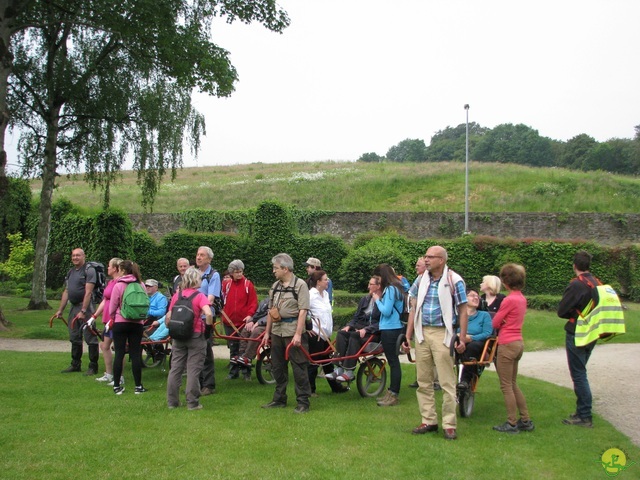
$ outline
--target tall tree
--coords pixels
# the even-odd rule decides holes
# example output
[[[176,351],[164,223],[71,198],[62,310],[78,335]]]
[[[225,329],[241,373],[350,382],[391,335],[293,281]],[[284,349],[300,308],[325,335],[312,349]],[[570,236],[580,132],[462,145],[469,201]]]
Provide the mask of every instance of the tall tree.
[[[427,149],[427,160],[434,161],[442,161],[453,160],[464,161],[466,157],[466,123],[462,123],[455,127],[448,126],[443,130],[436,132],[431,139],[430,145]],[[470,152],[475,146],[479,140],[489,129],[482,127],[475,122],[469,122],[469,144]]]
[[[13,74],[10,78],[8,98],[13,123],[21,128],[19,145],[25,173],[41,176],[40,217],[36,241],[36,257],[29,308],[48,308],[45,291],[47,250],[50,232],[52,195],[58,168],[78,169],[83,166],[86,172],[85,177],[92,185],[105,187],[105,204],[108,200],[108,187],[127,158],[132,158],[142,192],[143,206],[150,208],[161,180],[169,169],[173,177],[182,163],[184,132],[194,154],[198,152],[200,136],[204,133],[204,119],[190,104],[193,88],[218,96],[228,96],[233,92],[237,74],[228,57],[228,52],[211,42],[211,22],[214,17],[224,16],[229,23],[239,20],[247,23],[258,21],[271,30],[280,32],[290,23],[287,15],[271,0],[126,0],[120,3],[109,0],[33,0],[20,17],[23,26],[12,36]]]
[[[503,163],[512,163],[536,166],[550,166],[554,164],[553,152],[550,138],[540,136],[537,130],[522,124],[515,125],[511,124],[501,124],[492,129],[482,137],[472,152],[473,158],[480,161],[493,161]]]
[[[423,162],[426,158],[426,147],[423,139],[405,139],[389,149],[386,154],[386,158],[391,161],[398,162]]]
[[[598,142],[593,138],[585,134],[580,134],[568,140],[564,146],[558,160],[558,165],[564,167],[571,169],[582,169],[587,157],[598,144]]]

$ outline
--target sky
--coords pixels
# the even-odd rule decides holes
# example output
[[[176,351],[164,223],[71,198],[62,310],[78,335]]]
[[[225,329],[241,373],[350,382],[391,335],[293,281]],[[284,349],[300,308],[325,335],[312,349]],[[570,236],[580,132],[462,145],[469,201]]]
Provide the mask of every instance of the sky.
[[[469,121],[491,128],[503,123],[523,123],[556,140],[566,140],[584,132],[599,141],[634,137],[634,126],[640,124],[640,63],[638,59],[640,2],[636,0],[564,0],[560,1],[466,0],[278,0],[291,17],[291,25],[280,35],[257,24],[215,22],[212,41],[228,50],[240,77],[234,93],[227,99],[194,94],[194,106],[205,115],[207,131],[198,160],[188,159],[186,164],[204,166],[301,161],[354,160],[367,151],[384,155],[390,147],[407,138],[421,138],[428,145],[434,132],[466,122],[465,104],[469,104]]]
[[[640,1],[636,0],[391,0],[279,0],[279,5],[288,12],[292,24],[279,35],[258,24],[226,23],[220,19],[213,24],[213,42],[229,51],[239,76],[235,92],[226,99],[194,93],[193,104],[205,116],[207,136],[203,138],[200,155],[195,159],[185,152],[185,166],[231,165],[258,162],[355,161],[364,153],[386,154],[389,148],[406,138],[423,139],[428,146],[434,133],[466,122],[465,104],[469,104],[469,121],[491,128],[503,123],[524,124],[553,139],[565,141],[583,132],[602,142],[612,138],[633,138],[640,121],[640,27]],[[16,139],[8,138],[7,152],[15,148]]]

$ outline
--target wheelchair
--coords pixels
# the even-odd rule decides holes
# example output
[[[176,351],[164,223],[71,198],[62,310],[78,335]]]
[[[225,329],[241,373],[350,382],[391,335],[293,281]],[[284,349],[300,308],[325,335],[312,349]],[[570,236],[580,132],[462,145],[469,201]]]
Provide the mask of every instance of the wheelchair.
[[[472,358],[464,360],[460,354],[455,353],[455,363],[458,381],[458,386],[456,390],[456,397],[461,417],[471,417],[475,403],[475,395],[479,378],[485,367],[489,366],[494,360],[497,349],[497,335],[492,335],[486,340],[481,354],[478,359]],[[468,388],[461,388],[460,383],[463,367],[472,368],[472,376]]]

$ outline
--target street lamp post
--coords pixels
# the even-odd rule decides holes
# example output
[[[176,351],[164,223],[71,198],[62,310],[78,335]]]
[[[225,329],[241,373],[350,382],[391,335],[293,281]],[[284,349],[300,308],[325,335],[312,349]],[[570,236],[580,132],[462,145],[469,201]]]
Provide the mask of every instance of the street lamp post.
[[[469,104],[465,104],[464,108],[466,112],[466,132],[465,165],[465,211],[464,230],[464,234],[470,233],[469,230],[469,119]]]

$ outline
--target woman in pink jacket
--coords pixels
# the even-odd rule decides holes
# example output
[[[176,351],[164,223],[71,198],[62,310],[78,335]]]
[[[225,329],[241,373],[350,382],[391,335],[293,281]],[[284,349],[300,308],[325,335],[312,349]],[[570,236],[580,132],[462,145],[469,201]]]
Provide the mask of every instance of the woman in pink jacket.
[[[135,383],[135,395],[147,392],[142,383],[141,341],[143,334],[143,326],[144,320],[132,320],[124,318],[121,313],[122,299],[125,290],[130,282],[139,282],[144,290],[138,265],[130,260],[124,260],[120,266],[121,276],[113,287],[109,304],[109,322],[106,328],[113,330],[113,340],[115,352],[113,367],[114,385],[114,394],[121,395],[124,391],[124,386],[120,385],[123,366],[123,362],[126,351],[127,343],[129,356],[132,364],[132,371]]]
[[[523,354],[524,348],[522,329],[527,306],[527,302],[521,291],[525,285],[526,274],[523,266],[512,263],[503,266],[500,271],[500,279],[509,292],[501,303],[499,308],[492,320],[492,325],[498,332],[497,371],[507,411],[507,421],[503,424],[493,427],[494,430],[505,433],[518,433],[522,431],[532,431],[534,427],[529,415],[525,398],[517,384],[518,363]],[[516,417],[519,410],[520,420]]]

